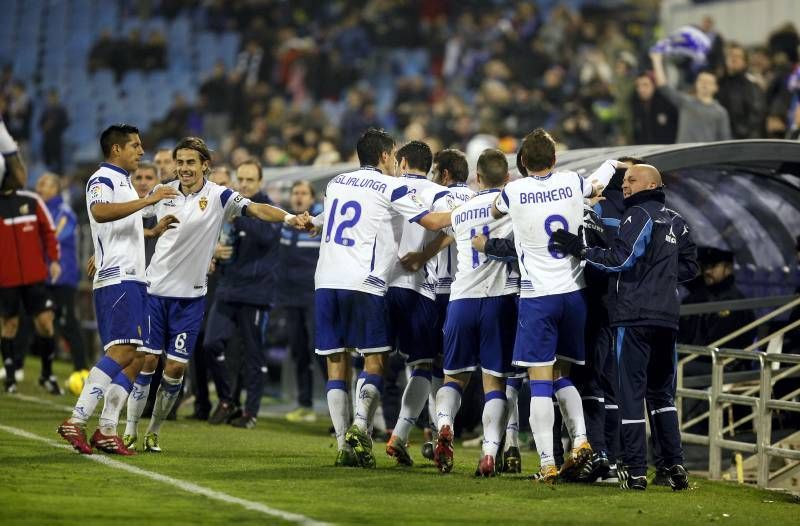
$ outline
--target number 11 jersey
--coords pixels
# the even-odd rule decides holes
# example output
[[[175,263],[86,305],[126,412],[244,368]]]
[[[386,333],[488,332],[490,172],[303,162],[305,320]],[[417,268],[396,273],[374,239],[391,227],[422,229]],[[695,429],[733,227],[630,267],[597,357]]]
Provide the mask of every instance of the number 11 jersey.
[[[393,226],[393,219],[399,215],[412,222],[417,222],[429,212],[421,202],[405,185],[403,179],[385,175],[375,168],[363,167],[358,170],[337,176],[328,183],[324,203],[324,222],[321,235],[320,253],[315,275],[315,288],[351,290],[380,295],[386,294],[388,275],[397,256],[398,231]]]
[[[580,260],[556,250],[551,236],[554,231],[564,229],[576,235],[583,222],[584,196],[591,193],[593,187],[575,172],[555,172],[543,177],[528,176],[508,183],[494,203],[498,210],[511,216],[521,277],[520,298],[529,298],[566,293],[586,288]]]

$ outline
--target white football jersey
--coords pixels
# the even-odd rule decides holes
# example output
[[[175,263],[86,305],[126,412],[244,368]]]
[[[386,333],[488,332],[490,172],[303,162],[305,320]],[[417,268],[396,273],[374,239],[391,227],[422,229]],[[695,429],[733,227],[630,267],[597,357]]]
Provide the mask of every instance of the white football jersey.
[[[315,288],[354,290],[379,295],[385,294],[390,272],[397,258],[398,229],[392,227],[397,213],[410,222],[416,222],[430,212],[415,195],[409,192],[405,179],[384,175],[379,170],[369,167],[363,167],[358,170],[337,176],[328,183],[324,203],[324,223],[319,257],[315,275]]]
[[[410,252],[420,252],[437,234],[417,224],[403,221],[402,231],[396,259],[393,266],[388,286],[411,289],[430,299],[435,299],[435,288],[437,280],[435,272],[436,262],[434,257],[419,270],[415,272],[410,272],[404,269],[398,260]],[[453,206],[452,199],[447,188],[433,182],[422,176],[406,174],[400,179],[427,209],[435,212],[452,210]]]
[[[138,200],[139,196],[132,186],[128,172],[112,164],[103,162],[100,167],[88,180],[86,190],[86,200],[93,243],[96,271],[93,282],[94,289],[127,281],[145,282],[145,258],[142,216],[140,211],[118,220],[101,223],[96,222],[91,212],[92,205],[99,203],[123,203]]]
[[[432,260],[434,263],[434,270],[437,279],[436,290],[436,294],[450,294],[452,281],[456,270],[458,249],[456,243],[453,243],[438,253],[436,257]],[[464,183],[460,183],[448,186],[451,198],[450,203],[456,207],[470,200],[476,194]]]
[[[508,183],[494,203],[498,210],[511,216],[521,277],[521,298],[527,298],[566,293],[585,288],[583,268],[578,259],[556,250],[550,235],[555,231],[563,228],[576,235],[583,222],[584,197],[591,194],[593,188],[575,172],[554,172],[545,177],[525,177]]]
[[[479,235],[495,238],[509,238],[513,232],[511,218],[507,215],[497,220],[492,217],[491,212],[492,205],[499,193],[500,189],[489,189],[480,192],[469,201],[452,211],[452,227],[457,248],[457,271],[451,287],[450,300],[469,298],[477,298],[494,297],[519,293],[520,277],[512,264],[492,259],[472,248],[472,238]]]
[[[180,191],[180,182],[176,180],[166,183],[180,193],[177,197],[162,200],[142,211],[145,217],[156,216],[158,220],[167,215],[174,215],[179,222],[164,232],[158,239],[153,256],[146,271],[149,295],[174,298],[191,298],[204,296],[207,291],[207,273],[223,222],[242,214],[251,201],[230,189],[206,180],[200,191],[185,196]]]

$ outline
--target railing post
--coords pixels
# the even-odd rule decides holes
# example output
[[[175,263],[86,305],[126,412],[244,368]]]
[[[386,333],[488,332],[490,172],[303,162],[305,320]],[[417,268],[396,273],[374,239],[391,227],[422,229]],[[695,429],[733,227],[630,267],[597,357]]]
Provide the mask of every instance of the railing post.
[[[757,475],[757,485],[761,488],[766,488],[769,486],[770,462],[770,458],[765,449],[771,445],[771,429],[772,425],[771,412],[768,406],[768,402],[771,398],[772,394],[772,387],[771,383],[772,371],[769,363],[766,354],[758,352],[758,356],[760,368],[760,398],[757,408],[758,412],[756,440],[758,449],[757,452],[758,470]]]
[[[718,441],[722,438],[722,411],[719,405],[718,398],[722,391],[723,383],[723,365],[722,360],[719,355],[719,349],[715,348],[712,351],[712,376],[711,389],[709,399],[709,428],[708,432],[709,440],[709,475],[711,479],[718,480],[721,478],[722,451]]]

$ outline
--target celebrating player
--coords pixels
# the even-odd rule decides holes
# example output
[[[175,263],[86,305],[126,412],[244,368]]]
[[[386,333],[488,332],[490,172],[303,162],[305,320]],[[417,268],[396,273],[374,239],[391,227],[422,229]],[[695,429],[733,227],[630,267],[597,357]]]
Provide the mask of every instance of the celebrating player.
[[[402,217],[435,231],[450,224],[449,212],[430,213],[400,179],[392,176],[397,168],[394,155],[394,140],[386,132],[370,129],[360,137],[356,147],[361,169],[334,177],[327,186],[324,204],[322,241],[315,279],[316,327],[316,352],[327,357],[328,372],[327,399],[338,443],[337,466],[375,467],[371,440],[367,433],[382,390],[384,364],[390,345],[387,308],[385,302],[388,274],[397,257],[399,237],[393,225]],[[365,379],[359,391],[354,424],[348,428],[350,414],[347,391],[349,360],[348,348],[355,348],[365,356]]]
[[[553,232],[560,228],[576,233],[583,222],[583,198],[592,196],[599,191],[599,186],[584,184],[583,178],[572,172],[552,172],[556,162],[554,141],[546,131],[538,128],[526,136],[522,144],[520,158],[529,176],[509,183],[495,201],[492,211],[494,217],[511,216],[521,276],[521,293],[513,364],[528,369],[531,393],[530,423],[540,457],[540,481],[553,484],[558,476],[553,453],[553,435],[554,413],[552,398],[554,393],[564,414],[572,441],[572,452],[562,468],[562,474],[578,469],[591,460],[592,450],[587,440],[580,396],[568,377],[569,363],[584,363],[584,330],[586,314],[585,284],[581,265],[555,248],[551,238]]]
[[[58,428],[58,433],[81,453],[92,454],[92,444],[105,451],[130,454],[116,433],[116,422],[110,422],[101,418],[100,425],[92,437],[91,444],[86,440],[85,428],[99,401],[105,397],[111,383],[125,367],[129,366],[136,356],[136,347],[143,344],[144,316],[146,293],[144,267],[144,234],[140,210],[164,199],[172,199],[178,195],[174,188],[163,186],[147,197],[139,198],[131,184],[130,173],[136,170],[144,153],[138,129],[129,125],[112,125],[101,134],[100,143],[106,160],[87,182],[87,202],[97,270],[93,279],[94,299],[98,329],[105,354],[91,370],[71,415]]]
[[[195,136],[181,139],[173,151],[178,179],[155,188],[156,193],[165,188],[172,190],[172,197],[145,211],[147,215],[154,214],[160,219],[173,214],[179,222],[163,234],[156,246],[156,251],[147,270],[148,291],[147,306],[147,336],[144,342],[145,351],[156,356],[166,352],[166,361],[151,420],[144,439],[144,451],[160,452],[159,433],[161,424],[172,409],[181,387],[185,368],[192,355],[203,318],[207,273],[222,223],[238,215],[244,215],[271,222],[283,222],[298,227],[306,227],[308,215],[295,216],[271,205],[253,202],[234,191],[207,181],[211,154],[204,142]],[[136,377],[136,393],[149,391],[147,379],[136,370],[128,370],[117,375],[114,382],[121,396],[109,397],[106,405],[116,418],[113,423],[115,429],[121,408],[134,387],[129,377]],[[136,444],[135,430],[125,441]],[[154,360],[150,360],[146,373],[155,369]]]

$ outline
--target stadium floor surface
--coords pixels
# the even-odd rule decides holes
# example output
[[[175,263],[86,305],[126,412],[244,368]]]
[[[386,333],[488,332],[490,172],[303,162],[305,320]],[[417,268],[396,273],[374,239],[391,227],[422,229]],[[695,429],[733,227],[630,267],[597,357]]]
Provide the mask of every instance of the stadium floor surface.
[[[362,524],[542,522],[548,524],[705,524],[719,521],[725,524],[796,524],[800,501],[790,495],[691,477],[691,490],[677,494],[666,488],[650,488],[644,493],[623,492],[612,486],[558,485],[552,488],[532,483],[520,475],[478,480],[472,476],[479,452],[457,448],[455,472],[444,476],[418,455],[419,435],[413,436],[412,452],[417,463],[413,468],[396,467],[382,452],[382,444],[376,444],[377,470],[334,468],[335,441],[326,434],[327,423],[291,424],[279,419],[260,419],[255,430],[215,427],[182,418],[164,424],[161,436],[162,454],[142,454],[129,458],[94,454],[90,460],[65,447],[55,431],[75,397],[49,397],[34,384],[38,369],[30,368],[20,396],[0,394],[0,523],[5,524],[102,524],[138,521],[151,524],[296,523]],[[537,463],[535,454],[524,453],[523,466],[526,473],[532,473]]]

